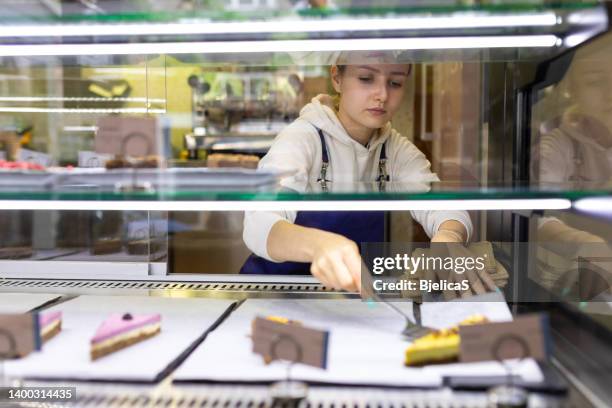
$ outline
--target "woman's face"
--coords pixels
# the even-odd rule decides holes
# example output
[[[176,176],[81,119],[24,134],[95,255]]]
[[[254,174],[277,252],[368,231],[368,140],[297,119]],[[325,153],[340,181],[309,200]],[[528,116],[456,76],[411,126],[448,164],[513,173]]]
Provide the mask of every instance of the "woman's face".
[[[333,66],[331,73],[333,86],[340,95],[340,102],[339,111],[354,124],[370,129],[378,129],[385,125],[393,116],[401,104],[411,66],[407,64],[375,64],[373,65],[346,65],[342,73],[337,66]]]
[[[606,66],[597,65],[596,61],[591,63],[588,67],[586,64],[579,64],[577,73],[578,78],[574,78],[573,91],[575,100],[581,111],[594,117],[606,124],[612,130],[612,94],[612,74]],[[608,62],[612,63],[612,59]]]

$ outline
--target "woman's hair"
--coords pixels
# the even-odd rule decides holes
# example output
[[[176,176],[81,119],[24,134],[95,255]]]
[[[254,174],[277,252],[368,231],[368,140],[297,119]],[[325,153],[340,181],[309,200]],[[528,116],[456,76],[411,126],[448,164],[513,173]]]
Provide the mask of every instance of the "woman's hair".
[[[342,75],[345,72],[347,65],[343,64],[344,65],[336,65],[340,74]],[[409,69],[407,74],[410,75],[410,72],[411,74],[413,64],[408,64]]]

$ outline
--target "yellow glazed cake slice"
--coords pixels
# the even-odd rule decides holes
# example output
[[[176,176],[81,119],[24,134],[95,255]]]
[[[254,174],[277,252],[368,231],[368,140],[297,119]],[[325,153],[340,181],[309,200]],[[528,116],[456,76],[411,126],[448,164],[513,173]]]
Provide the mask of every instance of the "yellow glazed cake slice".
[[[451,328],[435,331],[415,340],[405,351],[405,365],[410,366],[419,366],[427,364],[450,362],[455,361],[459,355],[460,338],[458,333],[460,325],[468,325],[484,323],[488,321],[484,316],[478,315],[469,317]]]

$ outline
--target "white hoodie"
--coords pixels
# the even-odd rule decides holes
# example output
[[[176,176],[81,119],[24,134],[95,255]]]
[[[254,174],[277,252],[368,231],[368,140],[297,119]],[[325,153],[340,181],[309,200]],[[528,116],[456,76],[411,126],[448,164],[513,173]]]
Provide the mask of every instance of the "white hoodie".
[[[318,98],[315,98],[300,111],[300,117],[280,132],[268,152],[259,163],[260,169],[285,171],[293,175],[281,181],[282,186],[300,190],[304,190],[309,182],[314,182],[319,178],[322,164],[322,146],[316,127],[323,131],[328,153],[329,165],[326,178],[331,181],[330,186],[360,182],[374,182],[378,174],[378,164],[382,145],[386,140],[386,168],[392,182],[423,183],[439,181],[438,176],[430,171],[430,163],[423,154],[409,140],[402,136],[387,123],[371,140],[368,146],[364,146],[350,137],[342,126],[333,110],[320,102]],[[267,253],[267,239],[272,226],[281,219],[294,223],[297,215],[296,211],[264,212],[263,211],[245,212],[243,235],[244,242],[253,253],[268,260],[273,261]],[[410,211],[412,217],[422,225],[429,237],[433,236],[443,222],[449,220],[457,220],[465,226],[469,237],[472,232],[472,224],[467,211]]]

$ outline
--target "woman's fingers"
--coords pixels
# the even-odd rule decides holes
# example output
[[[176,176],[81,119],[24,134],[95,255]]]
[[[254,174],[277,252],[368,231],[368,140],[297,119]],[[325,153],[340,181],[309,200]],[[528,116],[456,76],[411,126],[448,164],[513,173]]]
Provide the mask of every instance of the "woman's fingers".
[[[311,271],[312,275],[318,279],[323,285],[333,289],[340,289],[340,285],[335,279],[333,273],[330,273],[329,269],[330,268],[326,266],[324,261],[321,259],[316,261],[311,264]]]
[[[357,287],[354,281],[353,276],[349,270],[342,257],[333,257],[329,259],[332,266],[332,273],[334,274],[342,289],[353,292],[357,290]]]
[[[332,253],[318,259],[311,265],[311,273],[322,282],[335,289],[343,289],[349,291],[356,291],[358,286],[355,283],[353,276],[348,267],[344,262],[342,254],[338,253]]]
[[[486,270],[478,269],[476,269],[476,272],[483,284],[487,292],[493,292],[498,290],[497,286]]]
[[[446,279],[448,274],[443,271],[435,267],[433,268],[424,268],[424,280],[429,281],[427,282],[433,283],[440,282]],[[457,295],[454,290],[443,290],[442,294],[445,300],[452,300],[457,298]]]
[[[452,290],[448,289],[450,290],[445,290],[441,293],[443,293],[444,300],[448,301],[451,300],[457,299],[458,296],[456,291],[454,290]]]
[[[352,278],[354,286],[354,291],[361,292],[361,286],[362,260],[360,254],[356,251],[350,251],[344,256],[344,260],[347,266]]]
[[[325,232],[323,237],[314,248],[314,252],[311,264],[311,272],[317,279],[335,289],[344,289],[348,291],[355,291],[360,290],[361,284],[360,276],[361,266],[361,259],[356,243],[343,236],[337,234]]]
[[[465,273],[465,278],[467,278],[469,282],[470,287],[473,293],[477,295],[486,293],[486,291],[482,281],[480,277],[474,269],[468,269]]]
[[[311,264],[310,271],[313,276],[323,285],[327,287],[332,287],[330,283],[327,280],[325,276],[323,276],[322,272],[317,266],[314,262],[312,263]]]

